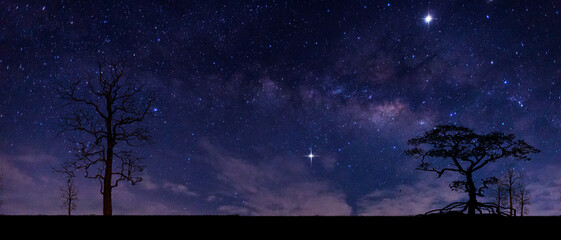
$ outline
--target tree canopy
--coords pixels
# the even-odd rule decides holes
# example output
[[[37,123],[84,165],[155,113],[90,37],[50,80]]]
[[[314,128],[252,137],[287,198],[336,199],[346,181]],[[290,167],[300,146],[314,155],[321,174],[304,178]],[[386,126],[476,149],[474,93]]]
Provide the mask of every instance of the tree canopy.
[[[432,172],[436,173],[439,178],[446,172],[455,172],[465,177],[465,180],[455,181],[450,184],[451,189],[457,191],[462,190],[468,193],[469,197],[468,202],[457,204],[452,204],[442,210],[450,211],[452,208],[463,207],[462,212],[468,209],[468,214],[475,214],[476,210],[480,212],[484,209],[494,212],[492,206],[477,202],[477,196],[483,196],[483,191],[490,184],[496,182],[497,178],[493,177],[482,179],[481,186],[476,187],[473,177],[474,172],[481,169],[491,163],[501,160],[511,159],[529,161],[531,159],[528,154],[541,152],[521,139],[516,139],[515,134],[507,134],[499,132],[492,132],[485,134],[479,134],[466,127],[451,125],[438,125],[426,132],[421,136],[416,137],[409,140],[408,144],[413,146],[413,148],[406,150],[404,154],[420,159],[420,164],[416,169],[422,171]]]

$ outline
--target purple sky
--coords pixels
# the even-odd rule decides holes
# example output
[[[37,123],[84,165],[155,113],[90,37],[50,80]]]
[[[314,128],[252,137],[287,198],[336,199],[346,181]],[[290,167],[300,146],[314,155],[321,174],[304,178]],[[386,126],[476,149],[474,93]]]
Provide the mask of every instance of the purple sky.
[[[459,177],[448,173],[438,180],[434,174],[414,170],[419,160],[404,156],[408,140],[439,124],[454,124],[468,127],[479,133],[498,131],[515,134],[540,150],[528,163],[509,160],[488,166],[477,178],[499,174],[509,167],[524,171],[524,181],[531,196],[529,215],[561,215],[561,165],[559,161],[561,145],[561,29],[560,3],[556,1],[520,2],[501,1],[444,1],[328,1],[319,3],[314,1],[192,1],[178,3],[99,1],[88,4],[71,2],[33,3],[6,0],[0,4],[0,145],[0,214],[64,214],[58,188],[64,184],[64,177],[51,170],[73,156],[70,132],[58,137],[60,117],[69,113],[55,93],[56,81],[71,82],[86,74],[95,73],[95,56],[129,58],[126,78],[144,83],[159,94],[148,119],[142,123],[149,127],[154,143],[136,150],[144,159],[143,181],[133,186],[123,183],[114,189],[113,201],[114,215],[184,215],[197,214],[288,215],[416,215],[466,198],[466,194],[450,191],[448,184]],[[76,214],[101,214],[101,197],[98,181],[80,177],[75,179],[79,190]],[[306,156],[312,150],[318,157],[311,162]],[[434,19],[428,24],[423,20],[429,12]]]

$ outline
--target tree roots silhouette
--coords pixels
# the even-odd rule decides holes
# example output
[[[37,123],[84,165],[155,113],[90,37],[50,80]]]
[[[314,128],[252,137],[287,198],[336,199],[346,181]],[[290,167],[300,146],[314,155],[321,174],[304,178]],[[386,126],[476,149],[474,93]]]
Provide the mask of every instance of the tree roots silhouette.
[[[485,203],[481,203],[477,202],[475,208],[477,213],[481,215],[481,214],[494,215],[505,216],[509,216],[508,212],[510,208],[497,205],[496,203],[489,202]],[[439,214],[445,215],[450,214],[458,215],[463,214],[467,211],[469,206],[467,202],[455,202],[448,205],[443,208],[432,210],[425,213],[424,215]],[[515,211],[515,209],[512,210]]]

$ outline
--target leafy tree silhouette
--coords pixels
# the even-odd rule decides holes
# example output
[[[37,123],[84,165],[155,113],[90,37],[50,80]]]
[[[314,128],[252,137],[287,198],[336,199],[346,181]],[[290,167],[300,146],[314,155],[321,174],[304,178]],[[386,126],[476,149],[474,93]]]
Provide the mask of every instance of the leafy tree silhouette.
[[[422,135],[408,140],[408,144],[414,147],[405,151],[406,155],[420,159],[420,163],[416,170],[432,172],[436,173],[439,179],[446,172],[455,172],[465,177],[465,180],[453,181],[450,185],[451,189],[457,191],[462,190],[468,194],[469,198],[467,202],[454,202],[443,208],[430,211],[426,214],[435,212],[444,213],[458,212],[453,210],[460,209],[459,213],[463,213],[467,210],[468,215],[480,214],[484,212],[495,214],[499,206],[493,203],[478,203],[477,196],[483,197],[483,191],[491,184],[496,182],[498,178],[492,177],[481,179],[481,186],[477,187],[473,178],[476,171],[498,160],[511,158],[528,161],[532,159],[527,155],[541,152],[521,139],[515,140],[515,135],[498,132],[493,132],[486,134],[477,134],[471,129],[465,127],[452,125],[438,125]]]

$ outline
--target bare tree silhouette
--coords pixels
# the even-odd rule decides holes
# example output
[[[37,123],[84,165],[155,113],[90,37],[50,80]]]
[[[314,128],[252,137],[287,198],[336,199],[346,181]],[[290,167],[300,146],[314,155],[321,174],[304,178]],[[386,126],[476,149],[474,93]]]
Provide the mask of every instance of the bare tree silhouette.
[[[497,180],[490,189],[489,188],[491,194],[494,198],[494,202],[497,206],[497,213],[502,215],[506,215],[506,213],[500,212],[504,209],[509,211],[510,213],[510,209],[507,207],[507,203],[505,199],[507,198],[507,190],[506,190],[501,178],[498,178]]]
[[[520,183],[517,187],[518,191],[517,195],[515,196],[515,200],[518,206],[520,216],[528,215],[529,211],[527,207],[530,203],[530,199],[531,195],[527,189],[524,183]]]
[[[509,168],[507,170],[502,177],[502,181],[501,181],[504,186],[508,198],[508,202],[509,214],[511,216],[516,215],[514,204],[516,192],[517,192],[517,183],[520,181],[521,177],[521,173]]]
[[[529,203],[530,199],[530,194],[526,189],[523,181],[524,175],[522,171],[513,169],[514,168],[509,168],[500,175],[496,184],[491,188],[493,193],[495,194],[495,200],[497,205],[501,206],[509,211],[508,216],[515,216],[518,214],[521,216],[528,213],[528,209],[526,208]]]
[[[72,180],[68,180],[65,185],[59,188],[61,196],[63,200],[62,208],[66,210],[67,210],[68,215],[70,216],[72,211],[76,209],[77,207],[76,201],[78,201],[77,194],[78,196],[78,190],[76,186],[73,182]]]
[[[68,131],[77,132],[76,137],[68,139],[74,143],[75,158],[66,161],[55,171],[70,175],[72,179],[77,171],[85,171],[85,177],[99,180],[100,186],[100,192],[103,196],[103,215],[112,215],[112,189],[118,186],[120,181],[127,181],[135,184],[143,179],[134,175],[143,171],[144,166],[140,165],[140,158],[134,155],[133,148],[151,143],[147,128],[138,125],[145,119],[154,100],[153,94],[147,93],[144,85],[140,85],[133,79],[125,78],[125,60],[116,61],[100,60],[95,75],[87,75],[69,84],[59,83],[58,92],[61,99],[66,101],[68,113],[61,118],[62,133]]]
[[[410,139],[407,143],[415,147],[404,151],[406,155],[419,158],[421,162],[416,169],[436,173],[439,178],[446,172],[455,172],[465,177],[465,180],[455,181],[450,184],[451,190],[467,192],[469,198],[467,202],[458,202],[450,204],[444,208],[431,211],[428,213],[438,212],[442,213],[451,212],[455,209],[462,209],[458,212],[464,213],[467,209],[468,216],[483,212],[494,213],[498,206],[493,203],[481,203],[476,200],[478,196],[483,196],[483,191],[491,184],[496,183],[497,178],[493,177],[481,179],[481,186],[477,187],[474,179],[474,173],[489,164],[502,159],[513,158],[519,160],[530,161],[529,153],[539,153],[539,150],[529,145],[523,140],[515,140],[515,135],[498,132],[493,132],[486,134],[478,134],[469,128],[452,125],[438,125],[421,136]]]

